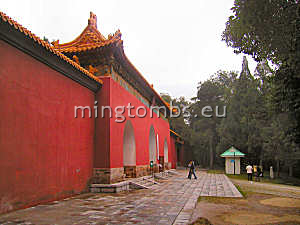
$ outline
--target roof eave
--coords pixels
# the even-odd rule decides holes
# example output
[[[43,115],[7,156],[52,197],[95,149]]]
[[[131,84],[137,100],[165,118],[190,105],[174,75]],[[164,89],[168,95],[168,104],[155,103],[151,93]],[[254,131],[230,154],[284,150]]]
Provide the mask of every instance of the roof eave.
[[[236,156],[232,155],[228,155],[224,156],[221,155],[221,157],[225,158],[228,157],[232,157],[230,158],[235,157],[245,157],[245,155],[234,155]]]
[[[13,46],[43,63],[67,77],[86,87],[95,92],[97,92],[102,86],[103,82],[99,79],[95,77],[83,68],[62,54],[53,49],[50,45],[32,33],[22,26],[5,15],[4,13],[0,12],[0,39]]]

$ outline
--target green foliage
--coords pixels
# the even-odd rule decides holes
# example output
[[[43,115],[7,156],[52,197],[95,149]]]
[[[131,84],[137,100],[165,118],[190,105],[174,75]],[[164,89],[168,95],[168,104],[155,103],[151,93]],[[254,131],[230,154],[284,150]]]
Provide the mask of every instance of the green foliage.
[[[273,63],[278,64],[291,58],[295,51],[296,39],[296,31],[295,27],[296,19],[296,13],[298,6],[298,0],[236,0],[232,9],[233,15],[228,18],[225,31],[223,33],[222,38],[230,47],[234,48],[236,53],[244,53],[250,55],[258,61],[265,59],[271,60]]]
[[[272,102],[274,106],[273,110],[277,113],[281,113],[284,112],[290,115],[296,122],[292,124],[290,124],[289,128],[289,132],[292,133],[293,142],[300,143],[300,79],[299,72],[292,67],[286,65],[282,65],[279,70],[276,71],[276,75],[273,80],[273,84],[274,88],[272,94]]]
[[[207,173],[214,174],[223,174],[226,172],[223,170],[208,170]]]
[[[181,107],[188,106],[190,114],[186,117],[182,115],[177,118],[170,118],[171,128],[180,133],[184,138],[186,143],[193,152],[194,159],[198,161],[201,166],[206,167],[214,168],[218,165],[223,166],[225,162],[218,156],[223,152],[230,147],[234,146],[246,154],[247,161],[258,165],[261,161],[281,161],[281,165],[284,164],[296,163],[292,159],[284,156],[291,154],[298,149],[293,141],[290,129],[296,121],[291,114],[282,112],[278,113],[275,109],[273,102],[274,94],[274,73],[265,60],[259,63],[253,76],[249,71],[247,59],[244,57],[242,66],[242,70],[240,74],[234,72],[218,71],[207,80],[198,84],[197,97],[193,98],[191,102],[182,97],[178,99],[173,99],[173,104]],[[223,112],[223,106],[226,106],[226,118],[220,118],[216,116],[215,112],[211,113],[211,117],[204,117],[201,112],[205,106],[211,106],[214,112],[217,105]],[[171,97],[166,95],[161,96],[167,101],[172,101]]]
[[[217,114],[221,115],[226,114],[226,103],[228,100],[228,96],[231,92],[232,85],[232,81],[236,79],[237,74],[233,72],[219,71],[209,79],[204,82],[200,82],[198,88],[197,95],[198,96],[194,98],[190,108],[191,110],[191,115],[189,119],[189,123],[191,132],[190,141],[195,156],[198,160],[202,166],[213,168],[215,165],[215,159],[219,160],[218,156],[216,159],[216,148],[220,138],[217,132],[217,128],[221,122],[223,118],[218,117]],[[209,106],[214,110],[209,118],[208,118],[203,115],[203,108]]]
[[[212,225],[208,219],[203,217],[199,217],[198,219],[197,217],[197,220],[189,224],[190,225]]]
[[[181,114],[177,117],[175,117],[169,118],[170,124],[170,128],[180,134],[184,139],[189,140],[190,132],[190,131],[189,127],[185,118],[185,114],[183,113],[179,113]],[[181,109],[191,104],[190,103],[190,102],[185,99],[184,97],[173,99],[172,98],[169,94],[165,93],[163,94],[161,94],[161,96],[163,100],[170,104],[172,101],[172,105],[180,108]]]
[[[244,198],[247,198],[248,196],[247,192],[243,190],[242,189],[238,184],[234,184],[237,189],[242,195]]]
[[[261,147],[263,140],[260,133],[260,129],[263,119],[264,121],[265,108],[263,107],[264,99],[263,93],[261,90],[263,89],[260,78],[255,79],[251,74],[249,70],[246,58],[243,61],[242,71],[239,77],[232,83],[232,87],[227,104],[228,109],[227,118],[223,120],[218,128],[218,134],[220,137],[220,141],[217,148],[217,153],[220,154],[226,149],[232,146],[234,146],[244,153],[246,153],[248,158],[259,158],[261,151]]]
[[[286,159],[285,155],[293,155],[297,150],[299,153],[300,137],[300,24],[300,9],[298,0],[235,0],[232,10],[232,15],[228,19],[225,30],[223,31],[222,38],[228,46],[233,48],[235,53],[242,53],[250,55],[259,62],[254,78],[260,82],[258,86],[259,93],[239,93],[237,99],[238,100],[248,99],[246,96],[257,96],[256,101],[261,105],[256,112],[252,112],[251,107],[245,107],[243,108],[251,114],[242,118],[236,113],[244,107],[240,107],[234,108],[231,106],[229,110],[237,110],[234,114],[239,120],[241,136],[241,148],[247,147],[249,153],[259,154],[259,158],[272,158],[277,161],[277,168],[283,163],[288,164],[295,164],[290,160]],[[266,65],[267,59],[276,65],[276,69],[274,72]],[[229,122],[218,130],[224,134],[226,129],[228,129]],[[251,131],[248,135],[248,139],[245,138],[245,131]],[[230,130],[234,129],[235,125],[231,125]],[[226,140],[221,140],[221,143],[226,144]],[[230,121],[234,123],[235,119]]]
[[[258,63],[257,67],[253,76],[249,70],[247,61],[244,57],[241,73],[219,71],[209,79],[199,83],[196,97],[190,102],[184,99],[176,100],[178,104],[189,105],[191,114],[185,118],[174,119],[170,124],[184,133],[185,140],[193,150],[195,156],[202,166],[213,166],[219,159],[218,155],[233,145],[247,155],[248,161],[257,164],[267,160],[270,164],[277,163],[276,170],[283,165],[289,166],[295,164],[294,156],[299,152],[300,138],[300,18],[295,12],[300,11],[298,0],[235,0],[232,10],[233,15],[229,17],[222,38],[237,53],[243,53],[252,56]],[[223,105],[227,107],[226,118],[217,118],[214,113],[209,119],[200,115],[205,106],[211,106],[214,110],[217,105],[222,109]],[[272,62],[275,66],[275,72],[269,67],[268,62]]]

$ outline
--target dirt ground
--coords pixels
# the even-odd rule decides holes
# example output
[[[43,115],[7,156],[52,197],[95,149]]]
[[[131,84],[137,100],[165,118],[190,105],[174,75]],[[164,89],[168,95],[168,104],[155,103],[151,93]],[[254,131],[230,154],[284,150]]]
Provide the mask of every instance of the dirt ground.
[[[229,198],[207,197],[203,197],[199,198],[197,206],[193,214],[193,221],[200,217],[206,218],[214,225],[227,225],[231,224],[246,225],[274,224],[287,225],[293,225],[300,224],[300,199],[292,196],[286,196],[287,193],[285,189],[277,188],[277,192],[269,194],[269,185],[266,189],[266,193],[265,194],[260,184],[259,194],[256,190],[256,186],[255,183],[252,187],[248,184],[239,182],[239,186],[245,193],[245,198]],[[275,185],[274,188],[279,187]]]

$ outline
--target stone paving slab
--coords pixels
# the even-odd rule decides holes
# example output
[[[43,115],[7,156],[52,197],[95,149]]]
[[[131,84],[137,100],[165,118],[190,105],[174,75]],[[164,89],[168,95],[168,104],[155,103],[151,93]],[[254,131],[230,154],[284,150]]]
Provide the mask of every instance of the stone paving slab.
[[[190,220],[199,196],[232,196],[237,197],[238,195],[234,186],[227,177],[221,174],[208,174],[201,172],[197,172],[198,179],[191,180],[187,179],[187,170],[179,171],[177,175],[172,176],[169,180],[163,182],[158,185],[154,185],[152,189],[136,190],[117,194],[91,193],[81,195],[68,199],[34,207],[14,212],[0,216],[0,224],[25,224],[29,225],[36,224],[56,224],[60,225],[81,224],[79,225],[88,224],[157,224],[161,225],[182,224],[188,224]]]
[[[201,184],[201,188],[199,196],[223,197],[242,197],[241,193],[240,193],[234,185],[226,175],[222,174],[211,174],[205,173],[202,177],[200,182]]]
[[[243,197],[237,189],[228,178],[225,174],[210,174],[204,173],[196,184],[193,192],[190,196],[189,199],[177,217],[174,223],[176,225],[188,224],[191,218],[194,207],[195,208],[199,196],[222,197]]]

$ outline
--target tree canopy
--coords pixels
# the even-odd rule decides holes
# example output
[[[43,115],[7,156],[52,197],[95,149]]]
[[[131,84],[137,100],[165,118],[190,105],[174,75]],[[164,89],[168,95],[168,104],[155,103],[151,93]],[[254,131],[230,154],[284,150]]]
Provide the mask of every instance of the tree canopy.
[[[290,165],[294,165],[296,161],[290,158],[286,158],[285,155],[298,151],[298,149],[290,134],[290,126],[296,122],[287,112],[282,112],[278,113],[275,109],[273,103],[273,92],[274,87],[273,82],[275,75],[274,71],[269,67],[268,62],[264,60],[258,63],[253,75],[251,74],[246,57],[243,57],[242,68],[240,73],[233,71],[218,71],[208,79],[198,83],[196,96],[189,101],[182,97],[178,99],[173,99],[168,95],[162,96],[166,100],[173,101],[173,105],[182,106],[189,106],[188,108],[190,113],[188,117],[181,116],[177,118],[170,118],[171,127],[182,135],[193,153],[194,157],[202,166],[211,168],[224,165],[219,155],[232,146],[234,146],[246,154],[248,161],[255,164],[262,164],[266,161],[270,166],[274,161],[275,168]],[[203,111],[208,105],[211,109],[203,117]]]
[[[234,146],[246,154],[249,161],[256,164],[265,162],[269,165],[275,164],[278,174],[281,167],[289,167],[290,174],[299,154],[300,134],[300,9],[298,0],[235,0],[232,9],[232,14],[227,20],[225,29],[222,34],[222,40],[238,54],[242,53],[250,56],[258,63],[253,75],[249,70],[246,56],[243,60],[241,72],[229,71],[218,71],[205,81],[199,82],[196,96],[189,101],[183,98],[175,99],[176,105],[189,105],[190,113],[189,117],[179,117],[171,120],[171,126],[179,132],[183,132],[185,140],[189,145],[198,161],[201,165],[212,167],[220,163],[220,154],[231,146]],[[221,109],[226,106],[226,117],[219,117],[215,115],[217,105]],[[208,117],[198,116],[203,114],[203,110],[212,114]],[[272,69],[268,63],[273,63]]]
[[[244,53],[252,56],[255,60],[260,61],[264,59],[267,59],[278,65],[294,57],[296,44],[296,23],[298,4],[298,0],[236,0],[232,9],[233,15],[229,17],[226,23],[226,27],[221,38],[227,43],[228,46],[234,48],[235,53]]]

